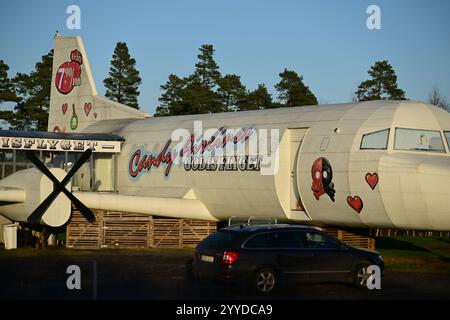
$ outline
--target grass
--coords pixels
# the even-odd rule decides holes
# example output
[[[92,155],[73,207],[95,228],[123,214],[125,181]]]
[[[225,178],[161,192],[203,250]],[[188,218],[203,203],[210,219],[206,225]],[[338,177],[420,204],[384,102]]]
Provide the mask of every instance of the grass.
[[[384,258],[387,271],[394,271],[420,273],[427,273],[450,274],[450,238],[446,237],[379,237],[376,242],[377,250],[381,253]]]
[[[44,250],[31,248],[20,248],[13,250],[0,250],[0,259],[4,258],[15,257],[19,258],[28,257],[44,257],[48,256],[75,257],[119,256],[138,256],[145,255],[161,257],[180,257],[194,254],[194,249],[189,248],[181,249],[168,249],[164,248],[152,249],[109,249],[93,250],[73,249],[61,248],[49,248]]]
[[[419,273],[450,274],[450,237],[381,237],[376,239],[376,244],[377,250],[383,255],[387,271]],[[190,257],[193,253],[193,249],[167,249],[163,248],[157,249],[113,249],[91,250],[80,250],[60,248],[55,248],[43,250],[39,250],[32,248],[20,248],[16,250],[0,250],[0,259],[34,257],[78,257],[92,258],[93,257],[111,257],[153,256],[163,258]]]

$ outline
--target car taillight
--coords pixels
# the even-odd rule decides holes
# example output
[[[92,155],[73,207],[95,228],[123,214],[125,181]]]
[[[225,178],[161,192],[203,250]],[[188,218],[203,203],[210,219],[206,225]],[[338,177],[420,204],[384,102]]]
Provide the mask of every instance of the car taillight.
[[[237,252],[225,251],[223,255],[223,258],[222,263],[226,265],[231,265],[235,263],[238,259],[238,254]]]

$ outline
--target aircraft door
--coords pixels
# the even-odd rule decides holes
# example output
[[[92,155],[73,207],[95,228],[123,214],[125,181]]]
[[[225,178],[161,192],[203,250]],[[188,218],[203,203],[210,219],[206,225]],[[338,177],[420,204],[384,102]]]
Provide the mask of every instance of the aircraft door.
[[[291,188],[290,205],[291,211],[304,211],[304,207],[301,199],[299,191],[299,187],[298,166],[300,162],[300,151],[303,140],[309,128],[296,128],[294,129],[289,129],[290,133],[290,153],[291,173],[290,171]]]

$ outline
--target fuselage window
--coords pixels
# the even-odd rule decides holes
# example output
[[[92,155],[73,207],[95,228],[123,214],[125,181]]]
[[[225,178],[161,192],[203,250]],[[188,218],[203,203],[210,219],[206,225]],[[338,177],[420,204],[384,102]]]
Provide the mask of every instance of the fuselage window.
[[[397,128],[395,138],[395,149],[398,150],[421,151],[441,152],[445,152],[445,151],[440,131],[429,130],[411,129]]]
[[[385,150],[387,149],[389,133],[389,129],[384,129],[386,130],[383,130],[363,135],[361,143],[360,149],[365,150],[363,149],[376,150]]]
[[[447,140],[448,147],[450,150],[450,131],[443,132],[445,133],[446,140]]]

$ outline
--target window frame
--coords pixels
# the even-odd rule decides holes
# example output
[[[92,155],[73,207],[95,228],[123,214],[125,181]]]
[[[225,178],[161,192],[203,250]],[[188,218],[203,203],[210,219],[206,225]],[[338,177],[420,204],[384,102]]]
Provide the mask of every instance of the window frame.
[[[450,130],[443,130],[444,139],[447,143],[448,150],[450,151]]]
[[[395,151],[406,152],[415,152],[422,153],[426,152],[436,154],[447,154],[447,153],[443,139],[442,134],[443,131],[439,129],[431,129],[415,128],[395,127],[394,136],[393,150]],[[443,147],[443,151],[435,150],[431,150],[411,149],[400,149],[396,148],[397,136],[397,129],[409,130],[422,131],[436,132],[439,133],[439,137],[441,138],[441,142]]]
[[[388,150],[388,149],[390,134],[391,129],[389,128],[385,128],[387,129],[383,129],[367,133],[363,134],[361,138],[359,150],[373,150],[384,151]],[[386,144],[384,148],[363,148],[363,141],[366,136],[382,132],[384,131],[387,131],[387,135]]]

